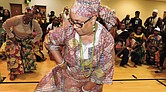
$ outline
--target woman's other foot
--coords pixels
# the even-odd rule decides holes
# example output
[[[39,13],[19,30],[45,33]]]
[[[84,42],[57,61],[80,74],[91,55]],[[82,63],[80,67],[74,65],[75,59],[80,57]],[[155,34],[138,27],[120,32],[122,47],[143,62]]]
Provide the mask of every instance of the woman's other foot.
[[[17,76],[18,75],[11,74],[10,76],[10,80],[15,80]]]

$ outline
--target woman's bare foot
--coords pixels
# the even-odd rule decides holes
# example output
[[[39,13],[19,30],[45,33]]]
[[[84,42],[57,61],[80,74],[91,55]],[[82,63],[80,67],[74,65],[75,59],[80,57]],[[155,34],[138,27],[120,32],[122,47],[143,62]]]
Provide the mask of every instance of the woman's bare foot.
[[[10,80],[15,80],[16,79],[16,75],[12,74],[10,76]]]

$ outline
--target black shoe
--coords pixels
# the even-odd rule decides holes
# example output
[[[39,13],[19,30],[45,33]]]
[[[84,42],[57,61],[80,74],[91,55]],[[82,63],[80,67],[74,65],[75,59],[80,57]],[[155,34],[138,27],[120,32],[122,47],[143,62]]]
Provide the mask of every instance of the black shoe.
[[[126,68],[128,67],[124,65],[120,65],[121,67]]]
[[[155,73],[162,73],[162,70],[157,70],[159,71],[155,71]]]

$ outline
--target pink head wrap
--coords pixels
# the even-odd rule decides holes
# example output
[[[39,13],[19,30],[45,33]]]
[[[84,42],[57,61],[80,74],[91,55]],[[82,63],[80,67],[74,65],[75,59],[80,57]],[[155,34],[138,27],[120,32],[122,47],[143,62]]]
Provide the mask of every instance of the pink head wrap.
[[[99,0],[75,0],[75,1],[72,7],[71,11],[76,14],[84,17],[92,17],[99,14],[98,13],[98,12],[100,4]]]
[[[101,6],[100,5],[100,0],[75,0],[75,1],[71,9],[71,13],[72,12],[78,15],[85,17],[90,17],[88,18],[95,16],[95,15],[100,16],[101,20],[102,18],[105,24],[105,27],[109,30],[115,25],[116,21],[116,17],[114,13],[109,9],[105,7]]]
[[[105,23],[105,27],[109,30],[116,24],[117,17],[115,16],[114,11],[111,11],[110,9],[103,6],[100,6],[99,13],[100,18],[103,19],[104,23]]]

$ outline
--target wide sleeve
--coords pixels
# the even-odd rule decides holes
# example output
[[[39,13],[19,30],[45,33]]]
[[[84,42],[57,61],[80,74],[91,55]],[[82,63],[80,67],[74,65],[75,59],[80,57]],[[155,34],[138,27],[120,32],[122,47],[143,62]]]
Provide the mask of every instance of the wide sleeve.
[[[59,28],[55,28],[54,30],[50,30],[47,36],[49,37],[47,37],[47,41],[46,46],[47,44],[47,49],[51,50],[55,50],[57,47],[61,47],[60,46],[65,44],[65,40],[67,36],[66,37],[67,31],[71,28],[64,26],[63,26]]]
[[[102,40],[104,40],[103,46],[103,50],[101,56],[100,55],[100,60],[97,67],[93,72],[91,78],[91,82],[94,82],[98,84],[105,84],[103,83],[111,84],[112,82],[113,75],[114,69],[114,65],[115,59],[114,61],[115,56],[114,45],[114,40],[111,34],[109,32],[107,35],[102,38]]]
[[[43,34],[42,30],[39,24],[36,20],[33,20],[33,26],[34,28],[33,29],[36,33],[36,35],[33,40],[33,42],[35,42],[40,40]]]
[[[11,30],[12,27],[18,25],[20,22],[20,18],[18,18],[22,16],[14,16],[16,17],[12,17],[8,19],[4,22],[2,26],[4,30],[5,30],[7,34],[11,34],[13,30]]]

